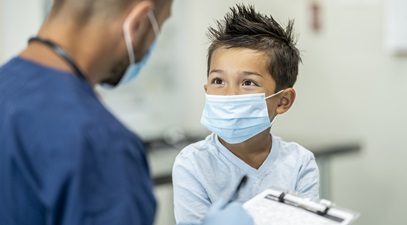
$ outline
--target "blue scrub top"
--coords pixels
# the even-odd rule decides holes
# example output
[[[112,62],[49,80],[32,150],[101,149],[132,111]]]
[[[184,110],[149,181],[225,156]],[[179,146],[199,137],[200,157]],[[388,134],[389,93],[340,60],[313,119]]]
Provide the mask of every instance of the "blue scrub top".
[[[0,224],[38,225],[43,224],[73,225],[78,224],[152,225],[157,203],[152,192],[152,185],[144,149],[141,140],[121,124],[100,102],[87,82],[74,74],[46,67],[17,56],[0,68]]]

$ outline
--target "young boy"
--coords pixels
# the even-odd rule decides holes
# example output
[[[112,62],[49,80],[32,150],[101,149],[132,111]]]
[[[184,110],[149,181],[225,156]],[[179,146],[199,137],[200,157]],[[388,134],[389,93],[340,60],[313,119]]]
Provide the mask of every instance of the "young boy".
[[[256,12],[252,6],[237,5],[218,24],[217,28],[209,28],[209,35],[211,42],[208,53],[207,83],[204,87],[206,94],[206,102],[201,123],[212,132],[206,139],[190,145],[183,149],[177,157],[173,169],[174,205],[176,223],[197,223],[202,219],[211,204],[220,200],[227,200],[234,192],[237,184],[245,174],[248,178],[247,183],[239,192],[237,201],[244,202],[270,187],[288,191],[295,191],[308,198],[318,198],[319,174],[313,153],[296,143],[286,142],[279,137],[270,134],[271,125],[277,115],[285,113],[293,104],[296,94],[293,88],[298,72],[298,67],[301,59],[293,37],[293,22],[289,21],[287,28],[283,29],[271,16],[266,16]]]

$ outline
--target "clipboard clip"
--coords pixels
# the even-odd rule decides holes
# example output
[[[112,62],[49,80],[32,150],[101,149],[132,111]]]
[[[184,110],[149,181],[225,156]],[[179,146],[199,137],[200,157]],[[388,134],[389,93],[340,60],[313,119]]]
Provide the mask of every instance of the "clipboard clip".
[[[332,206],[332,202],[328,201],[329,200],[322,199],[318,202],[313,201],[309,199],[302,198],[296,194],[291,193],[281,192],[278,196],[274,196],[270,194],[265,197],[282,203],[283,203],[302,208],[308,211],[310,211],[319,215],[324,216],[328,214],[328,212]]]

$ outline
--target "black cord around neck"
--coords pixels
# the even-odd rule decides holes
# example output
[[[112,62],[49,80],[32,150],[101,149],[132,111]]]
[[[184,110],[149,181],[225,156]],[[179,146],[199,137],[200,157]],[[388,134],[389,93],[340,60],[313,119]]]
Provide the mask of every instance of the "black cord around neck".
[[[34,37],[31,37],[28,41],[28,43],[35,41],[42,43],[50,47],[55,53],[61,57],[71,66],[75,73],[81,77],[85,80],[86,80],[86,78],[75,62],[69,55],[69,54],[58,45],[51,41],[45,38],[38,36]]]

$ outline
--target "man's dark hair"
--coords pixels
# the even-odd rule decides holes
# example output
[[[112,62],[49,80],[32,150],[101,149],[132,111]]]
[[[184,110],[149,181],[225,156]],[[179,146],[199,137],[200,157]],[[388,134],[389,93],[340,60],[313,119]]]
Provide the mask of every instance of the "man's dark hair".
[[[222,47],[227,48],[246,48],[256,50],[263,52],[269,56],[268,63],[268,70],[272,77],[276,83],[276,92],[284,88],[293,87],[297,77],[299,64],[301,60],[299,51],[296,47],[296,41],[293,32],[293,20],[289,20],[287,27],[283,29],[278,22],[275,21],[273,17],[257,13],[252,5],[247,6],[239,5],[230,8],[231,12],[227,13],[223,20],[217,22],[217,28],[209,27],[207,34],[211,42],[208,52],[208,75],[209,73],[210,63],[212,55],[217,49]]]

